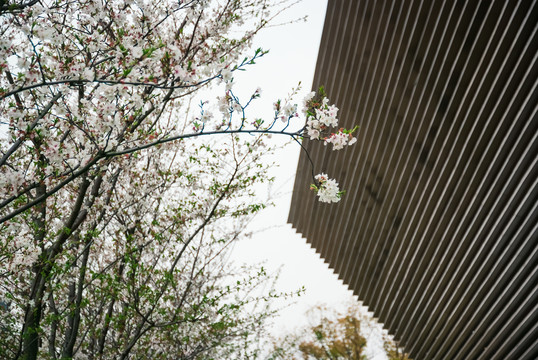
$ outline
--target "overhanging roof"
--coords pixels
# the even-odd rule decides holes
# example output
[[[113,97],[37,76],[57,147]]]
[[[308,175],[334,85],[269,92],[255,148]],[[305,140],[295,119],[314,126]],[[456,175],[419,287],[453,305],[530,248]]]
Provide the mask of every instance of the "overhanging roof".
[[[329,1],[313,87],[324,85],[330,98],[340,109],[340,118],[345,127],[360,125],[357,144],[336,153],[318,143],[304,142],[314,162],[316,173],[325,172],[338,180],[347,193],[341,203],[334,205],[320,204],[308,189],[312,182],[310,164],[303,153],[300,158],[289,220],[410,353],[414,359],[532,359],[538,358],[538,164],[538,64],[538,7],[535,1]]]

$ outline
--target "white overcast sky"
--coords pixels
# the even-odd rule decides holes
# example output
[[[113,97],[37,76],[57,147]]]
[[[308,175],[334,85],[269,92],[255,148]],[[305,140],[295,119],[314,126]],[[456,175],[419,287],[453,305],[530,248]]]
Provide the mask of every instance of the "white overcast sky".
[[[282,266],[277,290],[290,291],[305,286],[306,294],[297,299],[296,304],[285,309],[276,323],[276,331],[283,334],[295,327],[307,324],[307,320],[304,314],[306,310],[318,304],[325,304],[343,311],[349,302],[357,300],[319,256],[291,226],[286,223],[290,206],[291,196],[300,149],[297,144],[290,144],[276,154],[275,159],[279,166],[275,171],[276,180],[274,185],[270,190],[275,199],[276,207],[262,211],[251,228],[267,230],[255,233],[252,238],[242,241],[236,245],[232,257],[238,262],[254,263],[262,261],[271,272]],[[262,89],[262,96],[254,110],[257,116],[266,118],[272,113],[272,104],[276,99],[284,97],[301,81],[304,95],[311,90],[313,77],[326,10],[327,0],[304,0],[287,11],[281,18],[281,22],[308,14],[308,20],[264,30],[255,41],[255,46],[270,50],[269,54],[259,60],[255,66],[234,77],[237,84],[233,90],[239,92],[244,91],[244,97],[248,97],[258,86]],[[372,335],[369,340],[371,347],[366,351],[370,359],[380,360],[386,358],[374,344],[379,342],[378,336]],[[273,141],[278,141],[274,135]]]

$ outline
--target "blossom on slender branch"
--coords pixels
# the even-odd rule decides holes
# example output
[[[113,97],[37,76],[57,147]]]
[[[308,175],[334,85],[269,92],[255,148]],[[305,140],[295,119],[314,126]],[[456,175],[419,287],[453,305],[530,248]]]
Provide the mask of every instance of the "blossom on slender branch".
[[[333,144],[333,150],[340,150],[347,146],[353,145],[356,141],[352,134],[359,128],[357,127],[350,130],[341,128],[336,132],[330,132],[330,128],[336,128],[338,124],[337,114],[339,109],[334,105],[329,105],[329,100],[325,95],[323,88],[320,88],[319,93],[313,92],[309,93],[305,98],[303,102],[303,112],[307,118],[306,131],[311,140],[318,140],[323,139],[325,145],[329,144]]]
[[[226,125],[224,132],[266,133],[267,137],[273,134],[280,134],[289,136],[295,139],[299,137],[307,137],[311,140],[323,141],[324,145],[332,144],[332,150],[340,150],[355,143],[358,139],[352,135],[358,129],[358,125],[351,129],[340,128],[335,132],[331,132],[332,128],[339,126],[337,117],[338,109],[335,105],[329,105],[329,101],[322,86],[317,92],[310,92],[304,97],[302,112],[306,119],[306,124],[301,130],[295,130],[301,122],[296,121],[299,116],[297,111],[298,105],[293,102],[293,98],[298,92],[301,84],[293,89],[285,100],[279,99],[273,103],[274,116],[273,121],[264,127],[264,121],[260,119],[248,121],[243,117],[248,115],[248,108],[252,101],[260,97],[261,89],[257,88],[246,103],[242,104],[232,91],[226,88],[224,96],[217,96],[218,109],[226,118],[216,127],[218,131]],[[314,188],[322,202],[337,202],[345,192],[337,190],[337,183],[333,180],[327,180],[324,175],[323,185],[317,178],[313,180],[318,184]],[[282,121],[285,125],[281,130],[275,129],[277,120]],[[196,122],[194,128],[201,131],[200,124]],[[239,116],[239,121],[232,121]]]
[[[329,137],[325,138],[325,140],[324,145],[331,144],[333,145],[333,150],[339,150],[343,149],[345,145],[349,146],[354,144],[357,140],[352,134],[344,132],[342,128],[338,132],[334,133],[332,133]]]
[[[222,70],[221,73],[222,80],[225,82],[231,82],[233,79],[232,71],[228,68],[226,68]]]
[[[315,176],[315,179],[318,183],[318,185],[312,184],[310,189],[314,190],[319,198],[319,201],[329,203],[333,203],[339,202],[344,193],[343,191],[340,191],[338,183],[334,179],[330,179],[327,175],[322,173]]]
[[[205,110],[201,116],[200,120],[204,123],[206,123],[210,121],[213,117],[213,113],[211,111],[207,110]]]

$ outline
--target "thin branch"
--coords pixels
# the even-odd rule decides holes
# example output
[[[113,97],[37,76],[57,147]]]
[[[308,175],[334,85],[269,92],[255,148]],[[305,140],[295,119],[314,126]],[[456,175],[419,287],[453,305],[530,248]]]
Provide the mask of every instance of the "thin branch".
[[[4,5],[0,6],[0,14],[7,12],[12,13],[21,11],[28,7],[35,5],[39,0],[32,0],[26,3],[16,4],[12,3],[12,4],[7,3]]]
[[[11,219],[21,213],[46,200],[46,199],[60,190],[66,185],[87,172],[90,168],[103,158],[102,153],[98,153],[96,157],[93,159],[85,166],[78,171],[73,173],[71,176],[60,183],[53,188],[37,198],[0,219],[0,224]]]
[[[95,83],[111,85],[119,85],[146,86],[159,89],[186,89],[200,86],[218,77],[220,75],[215,75],[215,76],[208,78],[196,83],[188,85],[177,85],[155,84],[144,82],[117,80],[93,79],[95,80],[79,79],[73,79],[59,80],[39,83],[27,86],[24,86],[6,93],[0,97],[0,100],[19,93],[25,91],[41,87],[64,84],[74,85],[79,86],[85,83]]]
[[[140,337],[152,327],[144,329],[144,325],[149,317],[154,311],[158,301],[161,298],[173,277],[173,272],[184,252],[197,235],[201,232],[214,216],[218,207],[227,194],[237,174],[238,169],[237,167],[225,188],[213,205],[209,213],[204,220],[191,235],[183,245],[183,246],[179,253],[174,260],[168,271],[168,276],[165,276],[165,280],[160,290],[158,298],[155,301],[153,305],[146,315],[142,317],[142,321],[137,328],[136,335],[131,340],[128,345],[124,350],[121,356],[121,359],[125,359]]]
[[[0,224],[5,222],[25,211],[42,202],[63,188],[63,187],[90,170],[90,168],[103,159],[110,159],[119,156],[132,153],[159,145],[179,140],[202,136],[211,135],[238,134],[265,134],[286,135],[292,137],[308,155],[308,151],[304,147],[295,137],[303,135],[297,132],[287,132],[271,130],[255,129],[237,129],[235,130],[213,131],[197,133],[183,134],[170,137],[138,146],[117,151],[106,152],[101,150],[96,155],[88,164],[73,173],[67,178],[41,196],[39,196],[32,201],[6,215],[0,219]],[[314,166],[312,161],[309,156],[312,167],[312,174],[314,174]],[[0,208],[9,205],[4,202]],[[15,199],[23,195],[18,194]]]
[[[54,96],[44,109],[40,112],[36,118],[29,127],[26,132],[24,136],[18,139],[4,155],[0,160],[0,166],[4,165],[7,160],[20,146],[26,138],[31,131],[36,127],[38,123],[49,111],[57,100],[62,96],[61,91]]]
[[[314,182],[316,182],[315,177],[315,166],[313,161],[310,156],[310,154],[306,148],[304,146],[295,136],[291,136],[295,142],[297,142],[305,153],[311,165],[311,171]]]

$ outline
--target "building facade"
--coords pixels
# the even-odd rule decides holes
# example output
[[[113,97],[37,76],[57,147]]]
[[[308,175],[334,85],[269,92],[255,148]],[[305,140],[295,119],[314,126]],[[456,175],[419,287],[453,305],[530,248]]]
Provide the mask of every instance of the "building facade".
[[[336,205],[319,203],[307,187],[312,181],[309,160],[302,154],[299,162],[289,220],[343,280],[415,359],[538,359],[538,64],[538,1],[509,1],[329,0],[313,87],[324,86],[329,97],[340,109],[340,122],[347,128],[359,125],[357,144],[338,152],[306,139],[304,144],[314,162],[316,173],[324,172],[337,179],[347,192],[342,201]]]

